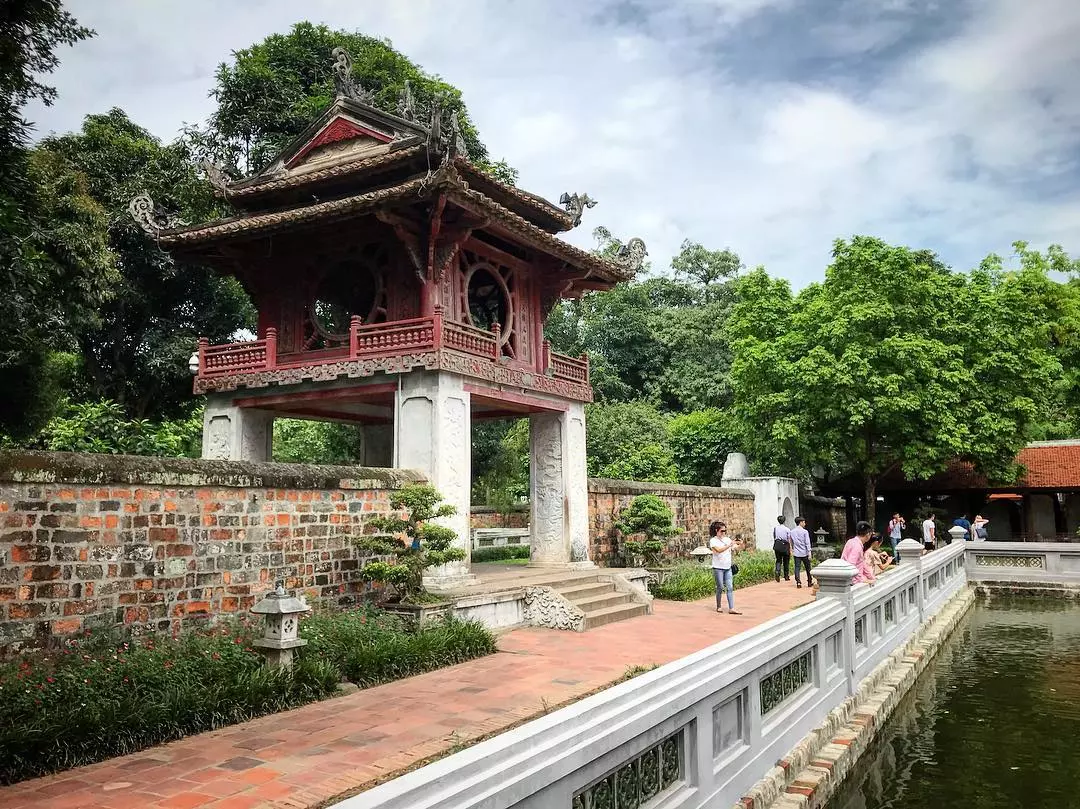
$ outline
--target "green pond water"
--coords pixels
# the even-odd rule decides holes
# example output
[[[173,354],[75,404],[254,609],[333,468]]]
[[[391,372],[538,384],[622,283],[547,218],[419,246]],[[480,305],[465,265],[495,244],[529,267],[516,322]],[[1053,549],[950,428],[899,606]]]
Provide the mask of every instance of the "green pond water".
[[[825,809],[952,809],[1031,809],[1080,807],[1080,602],[1010,598],[977,603],[898,708]]]

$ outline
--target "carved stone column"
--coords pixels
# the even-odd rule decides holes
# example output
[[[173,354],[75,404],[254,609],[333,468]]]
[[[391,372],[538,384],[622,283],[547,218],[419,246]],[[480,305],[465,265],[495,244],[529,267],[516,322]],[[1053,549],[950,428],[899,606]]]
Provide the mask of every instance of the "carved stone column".
[[[457,514],[441,521],[457,533],[459,546],[469,554],[471,546],[470,516],[471,468],[471,418],[470,395],[464,388],[461,377],[447,372],[414,371],[404,375],[396,398],[394,466],[421,471],[448,503],[457,509]],[[443,588],[464,584],[476,579],[469,573],[468,555],[465,560],[429,570],[425,580],[426,585]]]
[[[205,404],[202,449],[202,457],[206,459],[225,460],[266,461],[271,459],[273,427],[273,414],[266,411],[235,407],[230,395],[211,395],[206,396]]]
[[[530,417],[531,507],[531,566],[557,566],[594,567],[588,556],[589,521],[585,447],[585,425],[583,404],[573,403],[567,412],[537,414]]]

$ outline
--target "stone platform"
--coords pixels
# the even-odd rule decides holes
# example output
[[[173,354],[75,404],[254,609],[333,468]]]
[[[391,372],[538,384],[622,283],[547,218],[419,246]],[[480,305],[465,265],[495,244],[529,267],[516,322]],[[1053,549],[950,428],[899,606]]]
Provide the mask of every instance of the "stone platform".
[[[432,593],[452,602],[454,613],[460,617],[480,621],[493,630],[503,630],[525,626],[534,626],[565,630],[580,631],[652,612],[652,599],[647,590],[648,572],[642,569],[619,568],[557,569],[500,563],[472,564],[471,571],[478,580],[466,586],[441,590],[432,588]]]

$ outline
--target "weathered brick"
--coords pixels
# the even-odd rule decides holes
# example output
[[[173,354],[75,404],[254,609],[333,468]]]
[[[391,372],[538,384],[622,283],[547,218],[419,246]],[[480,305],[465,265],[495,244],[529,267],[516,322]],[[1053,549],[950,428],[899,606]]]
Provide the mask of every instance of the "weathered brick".
[[[69,618],[52,621],[50,626],[51,632],[55,635],[69,635],[77,633],[82,629],[83,624],[81,618]]]
[[[49,561],[51,556],[51,549],[45,545],[16,545],[11,548],[11,558],[13,563],[32,563]]]
[[[85,531],[62,530],[57,530],[52,532],[51,538],[54,543],[77,543],[86,541],[92,536]]]
[[[62,574],[62,570],[61,566],[55,565],[36,565],[24,570],[23,575],[24,580],[33,582],[48,581],[61,578]]]
[[[78,579],[89,580],[99,579],[104,577],[104,567],[99,564],[89,564],[87,565],[76,565],[75,570],[75,574]]]
[[[16,602],[8,605],[8,615],[10,620],[24,620],[37,618],[45,614],[46,608],[46,604],[38,602],[32,602],[22,603]]]

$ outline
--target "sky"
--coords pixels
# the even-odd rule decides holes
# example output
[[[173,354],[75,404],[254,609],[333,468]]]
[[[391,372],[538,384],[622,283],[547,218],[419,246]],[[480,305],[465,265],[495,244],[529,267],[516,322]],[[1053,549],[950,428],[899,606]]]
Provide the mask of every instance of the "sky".
[[[241,49],[302,19],[386,38],[421,67],[458,86],[490,154],[520,169],[520,186],[556,201],[562,192],[585,192],[600,202],[567,238],[581,246],[592,247],[591,228],[603,224],[621,239],[644,238],[654,271],[664,271],[684,240],[735,250],[746,264],[789,279],[797,289],[822,278],[834,239],[864,234],[937,252],[957,269],[969,269],[990,252],[1009,254],[1016,239],[1080,252],[1080,6],[1076,0],[484,0],[110,0],[70,0],[64,5],[98,36],[60,52],[61,66],[49,79],[60,93],[54,106],[26,109],[40,135],[77,129],[85,115],[117,107],[164,140],[174,137],[184,123],[204,122],[214,107],[209,95],[216,66]]]

